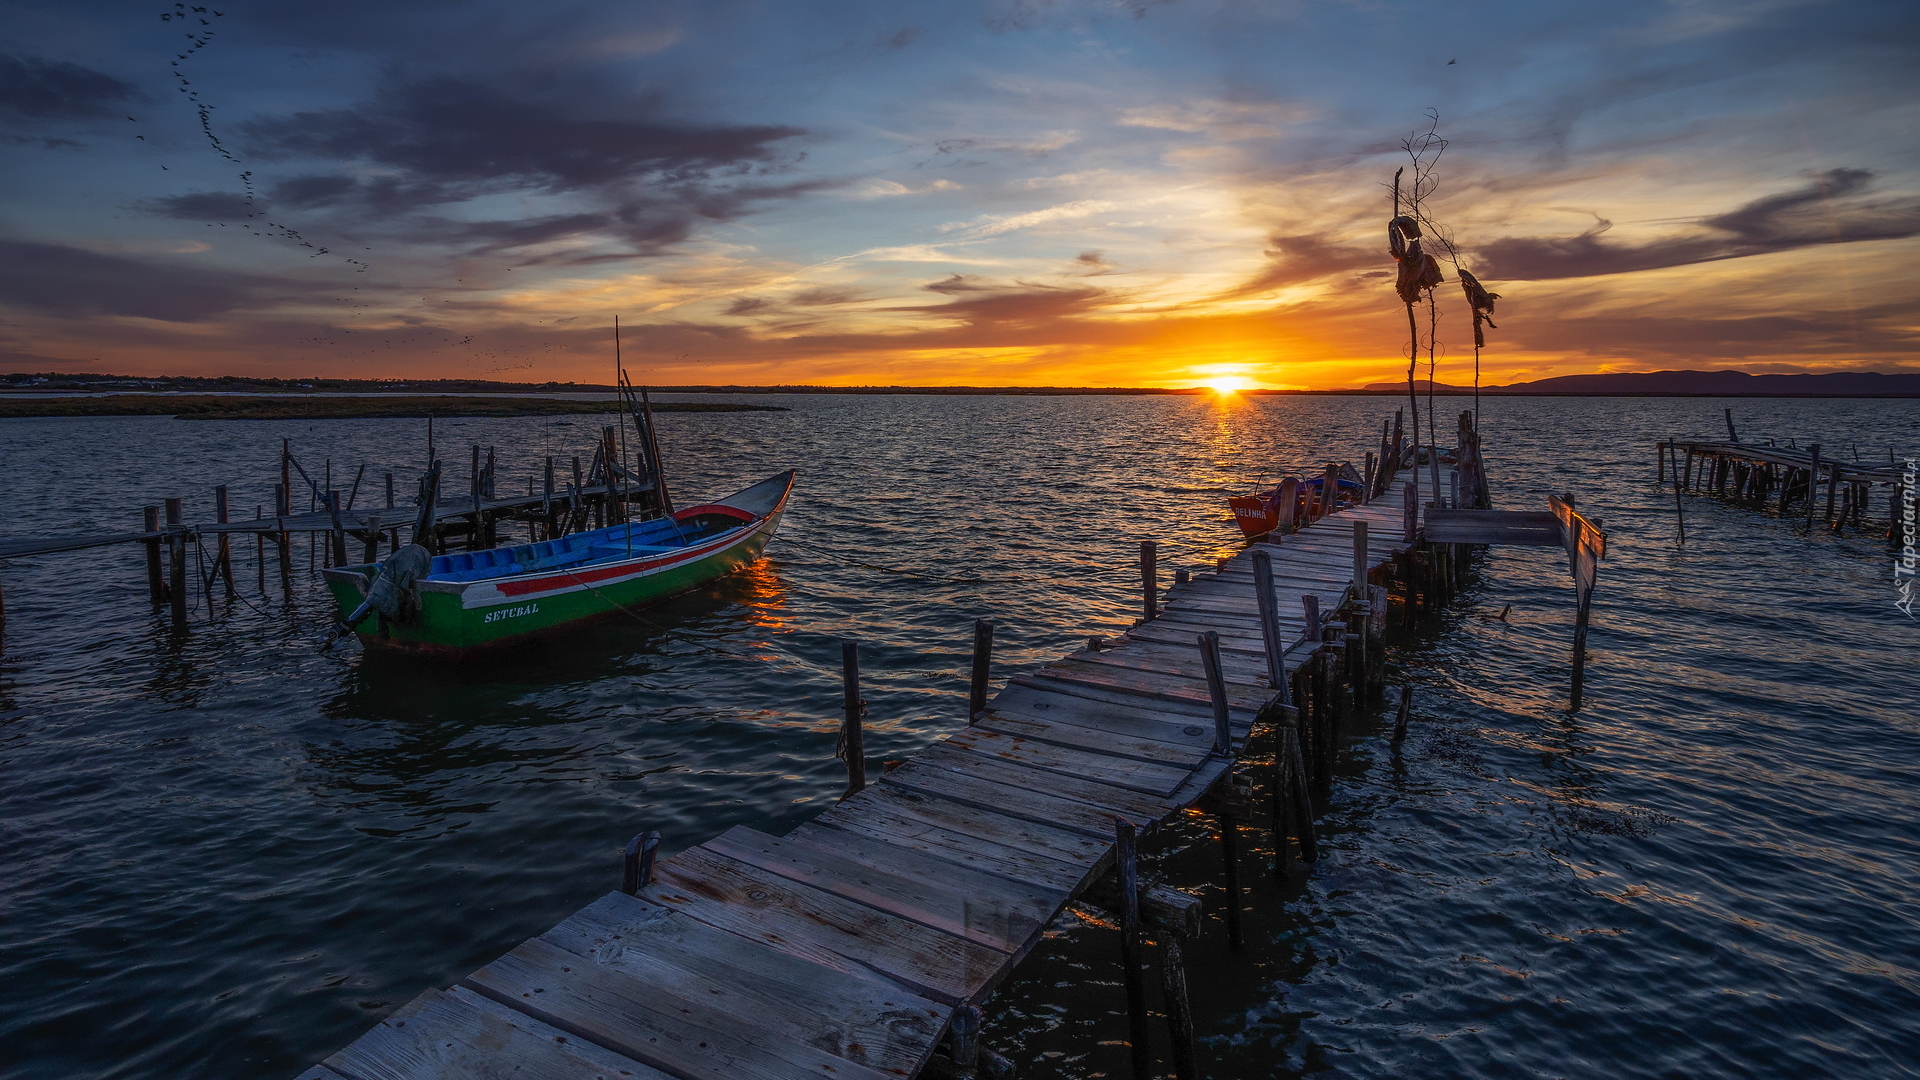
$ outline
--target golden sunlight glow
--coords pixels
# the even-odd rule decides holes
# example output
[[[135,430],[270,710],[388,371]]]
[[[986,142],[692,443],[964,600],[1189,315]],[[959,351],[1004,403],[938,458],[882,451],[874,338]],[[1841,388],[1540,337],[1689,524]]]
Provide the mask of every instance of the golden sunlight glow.
[[[1249,380],[1236,376],[1225,376],[1211,379],[1204,384],[1220,395],[1230,395],[1250,386]]]

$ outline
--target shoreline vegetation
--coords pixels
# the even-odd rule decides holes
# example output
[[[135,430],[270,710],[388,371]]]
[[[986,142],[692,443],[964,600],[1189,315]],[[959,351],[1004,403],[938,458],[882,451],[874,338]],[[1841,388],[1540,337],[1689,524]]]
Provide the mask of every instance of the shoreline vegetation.
[[[178,415],[242,418],[226,408],[179,409],[190,395],[208,395],[193,401],[291,402],[337,400],[348,394],[362,413],[307,411],[252,414],[256,419],[289,416],[427,416],[428,412],[375,411],[381,401],[423,411],[426,402],[461,402],[461,407],[484,411],[453,414],[436,405],[431,415],[541,415],[551,413],[615,411],[613,402],[568,402],[552,395],[614,393],[611,385],[567,382],[521,383],[478,380],[397,380],[167,376],[150,377],[83,373],[0,373],[0,416],[47,415],[161,415],[170,410],[159,401],[172,401]],[[1717,397],[1920,397],[1920,372],[1847,371],[1756,375],[1732,369],[1573,375],[1479,388],[1478,394],[1492,396]],[[699,384],[649,387],[656,394],[1016,396],[1181,396],[1214,394],[1211,387],[933,386],[894,385],[862,386]],[[85,397],[151,399],[157,404],[140,408],[14,411],[14,402],[51,399],[54,394]],[[1234,391],[1244,396],[1398,396],[1408,390],[1402,382],[1323,390],[1247,388]],[[747,411],[780,407],[670,403],[654,405],[657,411]],[[1472,396],[1474,387],[1435,383],[1430,390],[1435,396]],[[1425,380],[1418,381],[1417,393],[1430,392]]]
[[[0,398],[0,418],[112,416],[168,416],[191,420],[228,420],[499,417],[613,414],[622,408],[618,401],[587,401],[527,395],[492,397],[357,395],[230,396],[136,393]],[[651,407],[655,413],[788,411],[781,406],[712,402],[655,402]]]

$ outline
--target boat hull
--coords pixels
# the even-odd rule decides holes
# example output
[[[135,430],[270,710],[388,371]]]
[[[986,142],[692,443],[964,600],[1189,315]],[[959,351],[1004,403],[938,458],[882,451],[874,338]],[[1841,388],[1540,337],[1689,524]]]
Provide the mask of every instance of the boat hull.
[[[368,619],[355,632],[365,647],[372,650],[460,657],[526,643],[698,589],[757,561],[777,531],[793,477],[788,473],[771,507],[754,514],[751,523],[732,533],[673,552],[468,582],[424,580],[417,584],[418,614],[408,622]],[[376,568],[372,565],[328,570],[325,577],[341,614],[352,612],[365,598]],[[734,509],[730,500],[681,512],[677,517],[715,508]],[[778,477],[739,494],[755,493],[783,478]]]

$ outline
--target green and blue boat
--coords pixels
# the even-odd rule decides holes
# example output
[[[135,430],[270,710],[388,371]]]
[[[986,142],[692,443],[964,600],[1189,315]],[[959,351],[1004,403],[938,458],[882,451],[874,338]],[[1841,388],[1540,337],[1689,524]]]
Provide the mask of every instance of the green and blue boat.
[[[775,535],[797,473],[790,469],[719,500],[654,517],[520,545],[438,555],[411,544],[384,562],[328,568],[323,573],[341,614],[340,631],[355,633],[367,648],[457,657],[529,641],[701,588],[756,561]]]

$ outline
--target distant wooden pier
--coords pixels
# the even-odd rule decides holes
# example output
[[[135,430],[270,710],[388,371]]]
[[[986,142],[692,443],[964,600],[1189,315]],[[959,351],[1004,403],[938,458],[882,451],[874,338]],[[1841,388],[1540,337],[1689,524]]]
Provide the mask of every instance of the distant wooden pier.
[[[1339,718],[1374,701],[1393,595],[1406,617],[1447,598],[1464,572],[1469,541],[1565,543],[1580,586],[1581,626],[1602,539],[1569,505],[1547,515],[1444,506],[1456,543],[1429,540],[1409,481],[1415,453],[1383,444],[1383,467],[1368,470],[1368,500],[1257,544],[1204,573],[1179,573],[1162,606],[1153,545],[1143,545],[1143,620],[1130,631],[1011,680],[989,702],[985,686],[991,625],[977,627],[974,687],[964,728],[868,783],[862,742],[857,647],[848,642],[845,746],[850,792],[840,803],[781,838],[740,827],[656,863],[657,835],[638,836],[629,848],[625,885],[447,989],[425,992],[300,1080],[413,1080],[491,1077],[629,1077],[688,1080],[1006,1075],[1008,1064],[980,1046],[981,1005],[1040,941],[1046,925],[1071,901],[1109,907],[1121,927],[1135,1075],[1153,1075],[1142,961],[1144,923],[1163,947],[1168,1044],[1180,1076],[1193,1076],[1192,1020],[1186,1009],[1181,939],[1198,929],[1197,899],[1169,888],[1142,888],[1133,852],[1139,835],[1196,806],[1220,817],[1231,936],[1239,937],[1238,835],[1256,814],[1237,778],[1256,768],[1272,774],[1273,805],[1260,813],[1275,831],[1281,874],[1291,851],[1315,858],[1311,797],[1330,780]],[[1457,491],[1453,465],[1418,464],[1422,488]],[[1255,726],[1272,731],[1271,754],[1248,755]]]
[[[1906,487],[1903,470],[1890,462],[1884,465],[1824,453],[1819,443],[1803,448],[1741,442],[1731,438],[1726,441],[1668,441],[1657,444],[1657,477],[1661,483],[1671,483],[1677,493],[1714,494],[1761,509],[1771,506],[1780,515],[1795,514],[1810,524],[1817,520],[1831,530],[1873,528],[1880,520],[1875,507],[1885,498],[1886,537],[1892,541],[1915,493]]]

